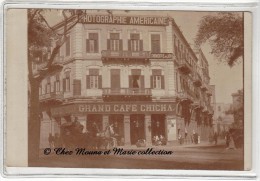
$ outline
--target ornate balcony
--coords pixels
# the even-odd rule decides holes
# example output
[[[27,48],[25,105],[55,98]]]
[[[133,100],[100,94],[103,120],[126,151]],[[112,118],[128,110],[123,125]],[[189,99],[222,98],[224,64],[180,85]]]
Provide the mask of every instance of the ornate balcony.
[[[177,97],[182,101],[188,101],[193,102],[194,98],[189,94],[186,92],[177,92]]]
[[[201,76],[197,73],[195,73],[193,83],[196,87],[200,87],[202,85],[202,81]]]
[[[149,63],[150,53],[149,51],[118,51],[104,50],[100,53],[102,53],[102,62],[105,63],[111,63],[109,62],[116,63]]]
[[[179,71],[183,73],[184,74],[188,74],[192,72],[192,67],[191,66],[186,59],[181,59],[180,63],[179,61],[179,66],[178,67]]]
[[[52,93],[48,93],[40,95],[39,96],[39,100],[42,102],[55,101],[59,102],[63,100],[64,95],[63,92],[50,92]]]
[[[202,84],[201,89],[203,91],[207,91],[208,89],[207,85],[206,84]]]

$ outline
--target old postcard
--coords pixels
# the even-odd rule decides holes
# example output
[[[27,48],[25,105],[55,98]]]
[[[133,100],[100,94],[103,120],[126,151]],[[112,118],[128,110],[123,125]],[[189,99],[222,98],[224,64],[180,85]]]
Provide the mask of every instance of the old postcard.
[[[7,9],[7,129],[7,166],[86,168],[147,169],[217,170],[235,170],[242,171],[251,169],[251,25],[251,13],[241,12],[158,11],[110,10],[42,9]],[[13,58],[17,52],[24,58]],[[19,42],[15,45],[10,41],[15,39]],[[22,49],[12,49],[19,44]],[[19,147],[21,155],[14,151]],[[21,91],[17,94],[18,84]],[[24,16],[17,16],[18,12]],[[16,35],[17,29],[21,32]]]

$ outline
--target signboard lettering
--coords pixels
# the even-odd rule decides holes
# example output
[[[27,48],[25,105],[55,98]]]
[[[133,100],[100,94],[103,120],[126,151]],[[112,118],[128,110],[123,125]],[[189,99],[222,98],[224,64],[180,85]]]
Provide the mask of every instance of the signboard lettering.
[[[168,25],[168,22],[167,17],[151,17],[133,16],[124,16],[100,15],[86,15],[81,21],[81,23],[88,24],[110,24],[129,25],[139,25],[158,26],[164,26]]]
[[[121,113],[132,113],[136,114],[145,113],[174,113],[176,108],[175,103],[127,103],[129,104],[121,103],[90,103],[86,104],[82,104],[66,105],[58,107],[52,108],[51,110],[52,116],[63,116],[69,114],[86,114],[90,113],[99,114],[108,113],[112,114]]]

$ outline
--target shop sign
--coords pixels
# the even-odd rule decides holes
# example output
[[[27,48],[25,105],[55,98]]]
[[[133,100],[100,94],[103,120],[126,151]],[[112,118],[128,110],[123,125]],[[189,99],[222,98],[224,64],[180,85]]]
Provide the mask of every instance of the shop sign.
[[[173,58],[173,54],[171,53],[151,53],[150,56],[151,59],[172,59]]]
[[[88,103],[86,104],[78,104],[66,105],[52,108],[51,113],[53,117],[61,116],[73,114],[122,114],[127,113],[132,114],[159,113],[168,113],[175,114],[175,112],[176,104],[174,103]]]
[[[139,16],[127,16],[109,15],[93,15],[87,14],[81,21],[81,23],[88,24],[110,24],[129,25],[136,25],[155,26],[164,26],[168,25],[168,22],[167,17],[157,17]]]

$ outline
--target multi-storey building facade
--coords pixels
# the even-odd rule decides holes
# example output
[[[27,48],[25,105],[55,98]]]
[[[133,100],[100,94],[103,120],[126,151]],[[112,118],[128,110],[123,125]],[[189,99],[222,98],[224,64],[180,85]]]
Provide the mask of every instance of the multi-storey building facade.
[[[149,145],[155,135],[163,135],[170,142],[177,140],[179,134],[186,132],[191,135],[193,131],[198,132],[202,139],[207,139],[207,133],[211,126],[213,112],[210,103],[210,97],[208,65],[207,60],[200,49],[193,51],[173,19],[168,17],[114,15],[89,14],[72,29],[66,42],[61,48],[59,54],[56,58],[55,63],[63,66],[62,70],[48,75],[41,83],[39,92],[42,111],[41,136],[41,147],[48,145],[48,133],[59,133],[61,125],[76,118],[83,126],[83,132],[91,130],[91,125],[95,122],[101,132],[107,125],[112,123],[123,141],[125,145],[135,144],[138,139],[145,139]],[[43,62],[35,65],[35,73],[47,64]]]

